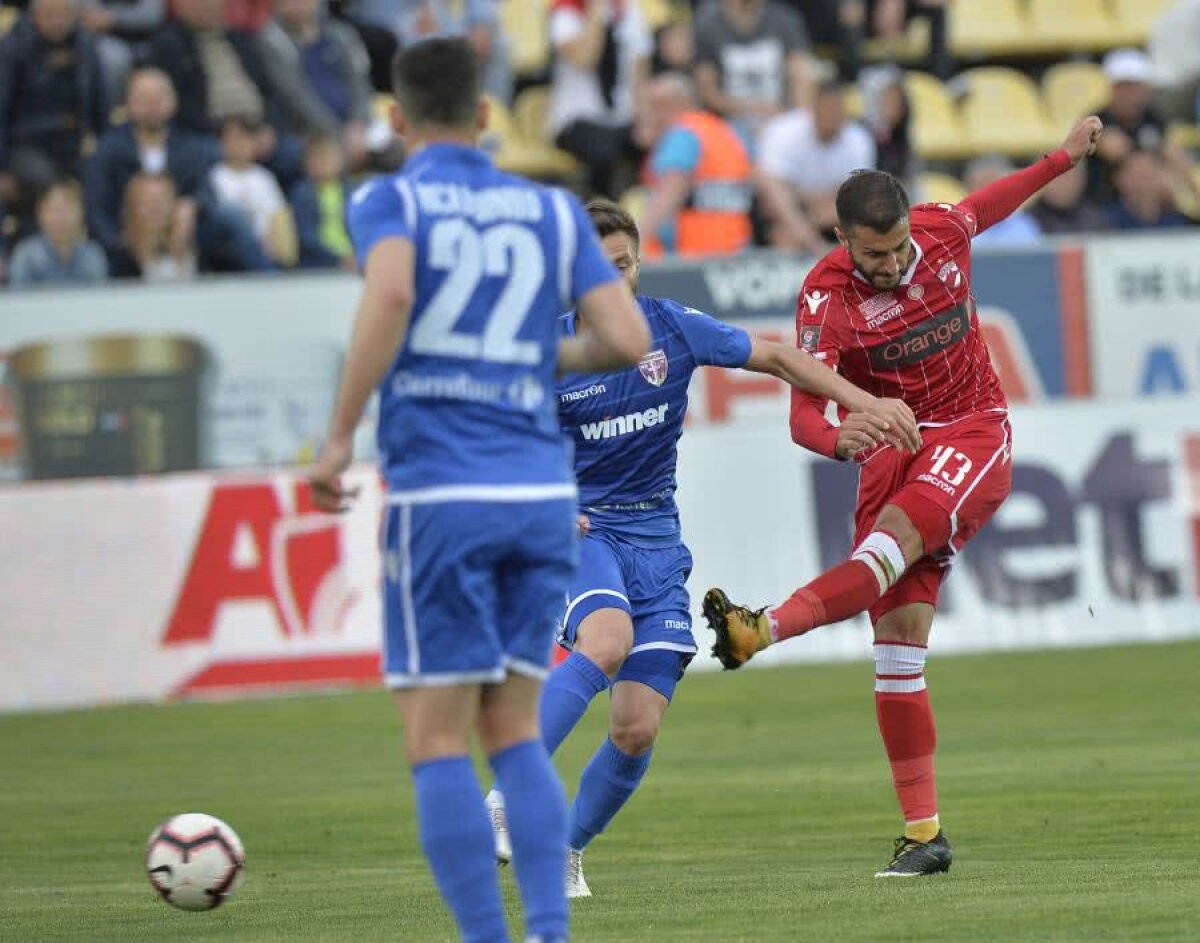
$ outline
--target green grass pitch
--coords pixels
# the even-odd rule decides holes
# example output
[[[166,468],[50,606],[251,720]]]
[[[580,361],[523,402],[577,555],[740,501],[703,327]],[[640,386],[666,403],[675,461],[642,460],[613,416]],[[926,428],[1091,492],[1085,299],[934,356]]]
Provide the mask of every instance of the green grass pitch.
[[[931,659],[929,678],[940,725],[939,763],[943,820],[958,855],[950,874],[911,881],[876,881],[871,875],[887,858],[899,822],[875,725],[869,664],[821,666],[691,676],[681,687],[644,787],[584,858],[594,897],[573,907],[573,932],[579,941],[1200,941],[1200,643]],[[27,943],[46,941],[442,941],[454,935],[416,845],[410,788],[391,705],[382,691],[345,695],[0,717],[0,940]],[[142,843],[158,820],[182,811],[204,811],[226,818],[248,847],[248,879],[237,897],[216,912],[177,912],[154,898],[141,869]],[[603,730],[605,703],[599,702],[558,757],[570,789]],[[516,921],[512,875],[501,878]]]

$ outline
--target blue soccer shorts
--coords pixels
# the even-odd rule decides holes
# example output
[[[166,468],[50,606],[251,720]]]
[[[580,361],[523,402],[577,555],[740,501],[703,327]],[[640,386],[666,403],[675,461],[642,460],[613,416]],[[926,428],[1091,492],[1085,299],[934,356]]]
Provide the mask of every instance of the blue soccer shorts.
[[[565,648],[573,648],[579,627],[589,614],[603,608],[617,608],[629,614],[634,628],[634,644],[615,681],[628,680],[644,683],[670,700],[677,684],[698,649],[691,630],[690,604],[686,584],[692,565],[692,556],[682,542],[655,548],[636,546],[610,534],[593,531],[581,541],[579,567],[568,594],[567,608],[558,640]]]
[[[568,588],[576,567],[578,541],[575,529],[575,507],[573,498],[525,501],[407,501],[402,495],[391,495],[383,532],[385,638],[383,656],[385,683],[392,688],[504,681],[510,671],[539,678],[546,675]]]

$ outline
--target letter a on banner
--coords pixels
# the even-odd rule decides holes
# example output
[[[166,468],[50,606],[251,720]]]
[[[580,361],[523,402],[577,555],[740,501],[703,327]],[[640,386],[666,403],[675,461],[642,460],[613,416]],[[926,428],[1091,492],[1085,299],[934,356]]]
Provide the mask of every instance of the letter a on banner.
[[[277,489],[269,482],[215,486],[178,598],[162,641],[166,645],[205,641],[214,635],[221,606],[227,602],[260,600],[270,603],[284,636],[314,631],[318,607],[327,591],[339,589],[340,547],[336,520],[313,512],[304,483],[295,483],[296,514],[283,509]]]

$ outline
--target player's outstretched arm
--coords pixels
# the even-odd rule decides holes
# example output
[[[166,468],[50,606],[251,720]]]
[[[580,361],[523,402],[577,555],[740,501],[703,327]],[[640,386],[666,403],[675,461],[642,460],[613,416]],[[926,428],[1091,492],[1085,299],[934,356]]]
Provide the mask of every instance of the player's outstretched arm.
[[[1097,116],[1087,116],[1074,126],[1061,147],[1028,167],[1005,176],[969,195],[957,207],[975,218],[975,235],[1010,215],[1052,180],[1069,170],[1080,160],[1094,152],[1103,130],[1103,125]]]
[[[751,341],[751,353],[743,369],[773,375],[783,380],[796,389],[824,400],[832,400],[851,414],[861,414],[863,431],[875,441],[887,441],[901,448],[914,451],[920,448],[921,441],[916,419],[910,408],[900,400],[878,398],[862,390],[799,348],[754,337]]]
[[[351,462],[353,435],[369,397],[382,381],[395,358],[407,332],[414,295],[414,245],[406,239],[386,238],[377,243],[367,257],[363,295],[359,305],[335,407],[326,439],[310,478],[315,503],[323,510],[337,512],[345,511],[356,492],[343,489],[339,478]]]
[[[577,305],[577,329],[574,336],[559,340],[558,367],[560,373],[596,373],[632,366],[647,352],[651,337],[645,318],[627,285],[622,281],[610,281],[593,288],[580,298]]]

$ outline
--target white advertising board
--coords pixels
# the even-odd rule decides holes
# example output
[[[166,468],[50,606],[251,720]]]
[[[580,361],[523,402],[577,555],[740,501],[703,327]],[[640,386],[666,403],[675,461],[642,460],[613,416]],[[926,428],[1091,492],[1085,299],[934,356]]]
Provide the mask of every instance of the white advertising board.
[[[1095,239],[1087,244],[1086,267],[1095,394],[1121,398],[1147,395],[1194,394],[1200,391],[1200,236],[1169,235]]]
[[[366,466],[355,474],[363,496],[351,514],[335,518],[310,513],[303,482],[293,473],[245,477],[196,473],[146,478],[29,484],[0,491],[0,711],[377,681],[380,626],[376,532],[381,501],[376,474]],[[1177,400],[1151,410],[1144,405],[1041,405],[1015,410],[1014,495],[962,556],[944,592],[933,643],[935,652],[1132,642],[1200,635],[1200,408],[1196,400]],[[855,468],[814,457],[789,443],[786,423],[761,417],[691,427],[681,442],[680,500],[684,531],[697,563],[691,579],[694,613],[705,587],[716,584],[754,605],[777,601],[847,553]],[[869,632],[862,618],[781,645],[754,663],[869,656]],[[692,670],[715,665],[703,654]],[[697,628],[702,649],[712,641]]]

